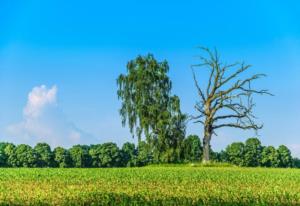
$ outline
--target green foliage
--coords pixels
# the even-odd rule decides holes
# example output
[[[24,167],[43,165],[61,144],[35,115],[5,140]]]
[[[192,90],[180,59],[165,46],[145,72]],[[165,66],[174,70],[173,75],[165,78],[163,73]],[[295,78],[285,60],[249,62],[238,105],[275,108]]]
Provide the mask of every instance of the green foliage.
[[[185,161],[190,162],[196,162],[201,160],[202,156],[202,147],[200,138],[196,135],[189,135],[188,137],[184,139],[183,144],[183,157]]]
[[[279,166],[284,168],[291,167],[292,167],[293,163],[293,162],[290,150],[285,146],[284,145],[280,145],[277,151],[278,151],[279,156],[280,160]]]
[[[67,150],[61,147],[57,147],[52,151],[49,145],[45,143],[38,143],[33,149],[29,146],[24,144],[16,146],[10,143],[0,143],[0,167],[58,167],[62,168],[75,167],[83,168],[92,167],[100,168],[109,167],[139,167],[153,164],[158,165],[171,165],[169,166],[179,165],[183,166],[187,163],[193,163],[194,166],[199,165],[199,160],[201,160],[201,142],[198,136],[194,135],[190,135],[182,141],[181,148],[177,151],[171,148],[161,153],[157,159],[157,150],[150,144],[145,141],[140,141],[137,147],[132,143],[126,142],[121,149],[114,143],[110,142],[108,143],[86,146],[88,145],[76,145]],[[210,154],[213,164],[223,165],[224,164],[253,167],[257,166],[268,167],[300,167],[300,161],[296,158],[292,158],[290,150],[286,146],[282,145],[276,150],[273,146],[262,147],[259,140],[255,138],[250,138],[245,143],[239,142],[235,142],[227,146],[225,151],[218,152],[210,151]],[[204,165],[209,167],[209,164]]]
[[[122,147],[122,161],[124,166],[130,167],[137,166],[137,149],[136,149],[134,144],[129,142],[126,142]]]
[[[96,145],[91,148],[89,152],[89,153],[91,156],[92,162],[92,166],[95,167],[117,167],[121,165],[122,158],[121,156],[121,152],[115,143],[105,143],[101,145]]]
[[[12,164],[12,166],[17,167],[36,167],[37,163],[37,155],[35,151],[28,145],[23,144],[19,145],[15,148],[14,153],[11,158],[13,159]]]
[[[53,152],[54,154],[54,161],[56,166],[62,168],[72,167],[71,166],[71,159],[69,151],[61,147],[56,147],[58,148],[55,148]]]
[[[6,165],[10,167],[16,166],[15,148],[15,145],[10,143],[7,145],[6,146],[4,150],[4,154],[5,154],[7,158],[7,162]]]
[[[91,158],[91,166],[94,167],[101,167],[101,162],[100,157],[102,147],[101,149],[102,144],[101,146],[101,144],[96,144],[98,145],[93,145],[90,147],[89,154]]]
[[[227,147],[225,151],[217,154],[218,158],[218,161],[223,162],[228,162],[240,166],[255,167],[259,166],[268,167],[272,167],[276,168],[281,167],[297,167],[297,159],[293,159],[290,151],[286,146],[282,145],[276,150],[273,146],[269,146],[265,147],[261,145],[260,141],[256,138],[249,138],[245,144],[238,142],[233,143]]]
[[[215,156],[215,160],[213,160],[219,163],[227,163],[228,161],[228,155],[226,151],[222,150],[223,151],[217,152],[214,153],[216,154],[211,156]]]
[[[293,167],[298,168],[300,168],[300,159],[298,158],[293,158]]]
[[[262,151],[261,165],[265,167],[278,167],[280,164],[280,158],[279,154],[276,149],[272,146],[267,146],[269,147],[264,147]]]
[[[53,166],[53,154],[50,147],[47,143],[38,143],[34,148],[35,152],[37,155],[37,166],[40,167],[49,167]]]
[[[0,167],[5,167],[6,166],[7,158],[6,153],[5,155],[4,150],[0,150]]]
[[[4,167],[8,166],[7,163],[8,158],[8,154],[6,154],[5,149],[9,144],[10,143],[6,143],[2,142],[1,144],[0,142],[0,167]]]
[[[117,80],[118,88],[118,96],[122,101],[122,105],[120,111],[123,127],[128,123],[131,133],[138,136],[140,142],[141,140],[142,134],[145,134],[146,140],[152,150],[154,162],[175,162],[180,160],[181,149],[181,145],[185,135],[185,124],[186,116],[181,113],[180,108],[180,102],[178,96],[171,96],[171,90],[172,84],[167,74],[169,70],[168,64],[166,61],[160,62],[156,61],[152,54],[145,56],[139,56],[135,59],[129,62],[127,66],[127,75],[121,74]]]
[[[156,162],[172,163],[181,161],[182,151],[182,144],[185,137],[186,122],[185,124],[186,116],[182,114],[181,115],[179,98],[175,96],[170,98],[170,107],[168,112],[164,111],[164,119],[161,119],[158,123],[158,128],[157,133],[153,133],[151,138],[150,145],[152,145],[153,151],[153,161]]]
[[[244,154],[245,166],[251,167],[255,167],[260,166],[261,160],[262,146],[260,141],[256,138],[250,138],[246,141],[245,146],[245,152]]]
[[[90,165],[90,158],[89,154],[88,147],[83,145],[75,145],[69,150],[71,159],[72,161],[72,166],[75,167],[80,168],[89,167]]]
[[[203,163],[205,162],[203,162],[189,165],[192,167],[217,167],[221,168],[228,167],[234,167],[234,165],[229,163],[223,162],[219,162],[212,161],[208,162]]]
[[[225,153],[226,151],[226,159],[231,163],[240,166],[244,166],[245,164],[245,145],[241,142],[235,142],[228,146],[227,147]]]
[[[143,166],[153,162],[153,158],[151,153],[149,145],[144,141],[140,141],[138,145],[138,150],[137,165],[139,166]]]
[[[145,57],[139,56],[134,60],[130,61],[127,65],[127,75],[121,74],[117,81],[119,87],[118,96],[122,101],[122,107],[120,111],[123,125],[125,125],[127,121],[130,128],[131,133],[136,133],[139,138],[141,138],[142,132],[146,133],[146,137],[150,135],[150,130],[156,130],[157,122],[162,119],[161,117],[167,109],[169,100],[169,96],[171,88],[171,82],[168,77],[167,74],[169,67],[167,62],[157,62],[153,56],[149,54]]]

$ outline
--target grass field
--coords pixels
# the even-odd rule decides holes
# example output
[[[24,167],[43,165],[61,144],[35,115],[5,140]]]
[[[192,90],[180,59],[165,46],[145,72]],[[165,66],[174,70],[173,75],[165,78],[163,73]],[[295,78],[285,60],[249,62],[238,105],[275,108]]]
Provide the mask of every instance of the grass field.
[[[150,205],[262,205],[300,205],[300,170],[292,169],[277,169],[222,167],[146,167],[144,168],[102,169],[0,169],[0,203],[3,205],[50,205]]]

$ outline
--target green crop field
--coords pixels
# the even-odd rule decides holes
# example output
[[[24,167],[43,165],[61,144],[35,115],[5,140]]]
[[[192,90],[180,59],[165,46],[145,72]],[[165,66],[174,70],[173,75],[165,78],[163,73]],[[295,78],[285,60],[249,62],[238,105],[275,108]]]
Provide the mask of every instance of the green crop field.
[[[268,169],[258,168],[216,167],[187,167],[156,167],[134,168],[110,169],[0,169],[0,204],[5,205],[105,205],[300,205],[300,170],[294,169]]]

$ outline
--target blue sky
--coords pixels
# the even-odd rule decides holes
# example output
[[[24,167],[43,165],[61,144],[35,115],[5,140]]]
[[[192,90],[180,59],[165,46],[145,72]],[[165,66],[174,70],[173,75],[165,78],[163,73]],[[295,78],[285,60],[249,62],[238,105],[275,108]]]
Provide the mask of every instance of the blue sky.
[[[253,66],[252,72],[262,72],[268,74],[267,78],[256,83],[257,87],[270,89],[275,97],[257,97],[256,114],[266,127],[258,133],[263,145],[274,145],[287,144],[292,150],[294,155],[300,156],[300,137],[298,128],[300,120],[299,68],[300,64],[300,1],[294,1],[172,1],[55,1],[10,1],[2,0],[0,4],[0,140],[31,144],[41,141],[48,141],[53,145],[61,144],[67,147],[80,138],[80,143],[87,143],[113,141],[120,144],[126,141],[134,141],[126,128],[122,128],[118,111],[120,104],[116,95],[116,77],[126,71],[126,62],[140,54],[153,53],[158,60],[167,59],[170,65],[170,76],[173,82],[173,93],[180,95],[183,111],[189,114],[195,114],[193,107],[197,97],[190,70],[190,65],[198,62],[195,56],[200,53],[195,46],[217,47],[226,62],[244,60]],[[213,149],[220,150],[233,141],[243,141],[255,133],[225,129],[219,132],[219,136],[214,138],[212,143]],[[190,123],[188,127],[188,134],[202,134],[201,126]],[[30,93],[32,98],[45,98],[37,107],[28,97]],[[24,110],[39,112],[43,110],[41,116],[37,117]],[[41,133],[44,137],[36,137]]]

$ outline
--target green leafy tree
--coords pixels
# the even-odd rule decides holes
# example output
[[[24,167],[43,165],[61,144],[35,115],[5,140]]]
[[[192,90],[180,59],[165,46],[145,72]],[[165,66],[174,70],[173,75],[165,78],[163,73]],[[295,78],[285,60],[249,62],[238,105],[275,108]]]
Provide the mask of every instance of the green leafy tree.
[[[50,147],[47,143],[38,143],[34,148],[34,149],[36,153],[38,158],[37,162],[37,166],[40,167],[51,167],[53,164],[53,154]]]
[[[53,152],[54,156],[54,163],[56,167],[65,168],[71,167],[71,159],[69,151],[61,147],[56,147]]]
[[[279,154],[276,149],[272,146],[267,146],[269,147],[264,147],[262,151],[261,160],[261,165],[265,167],[278,167],[280,163],[280,159]]]
[[[226,155],[226,159],[231,163],[240,166],[244,166],[245,164],[245,145],[241,142],[236,142],[229,145],[228,145],[225,151]]]
[[[137,165],[137,149],[136,149],[134,144],[129,142],[127,142],[123,144],[122,149],[122,165],[129,167],[132,167]]]
[[[180,102],[178,96],[171,96],[171,82],[167,74],[169,70],[168,64],[166,61],[160,62],[156,61],[153,55],[139,56],[127,64],[127,75],[122,74],[117,78],[118,90],[118,96],[122,101],[122,105],[120,111],[123,126],[128,125],[133,136],[137,135],[140,142],[143,133],[145,135],[147,143],[152,148],[155,161],[165,161],[163,162],[177,161],[179,158],[181,146],[185,132],[185,121],[186,117],[181,113],[180,106]]]
[[[92,166],[95,167],[117,167],[122,166],[122,159],[121,152],[115,143],[104,143],[104,144],[92,146],[89,152],[90,156],[91,154],[92,162]]]
[[[0,142],[0,167],[6,167],[8,166],[7,162],[8,160],[8,156],[5,151],[6,146],[10,143],[6,143],[2,142],[1,144]]]
[[[4,150],[0,150],[0,167],[5,167],[7,164],[7,157],[4,152]]]
[[[36,152],[28,145],[22,144],[21,144],[17,146],[14,153],[15,153],[15,156],[16,160],[14,166],[19,167],[35,167],[37,166],[37,162],[38,160]]]
[[[119,149],[115,143],[105,143],[101,145],[100,156],[101,167],[117,167],[121,165],[121,153]]]
[[[8,144],[7,144],[4,150],[4,154],[6,155],[7,159],[7,166],[10,167],[15,167],[17,163],[17,161],[15,153],[15,148],[16,148],[14,144],[10,143]]]
[[[169,112],[165,112],[165,117],[158,122],[158,126],[157,134],[152,133],[153,157],[153,161],[159,163],[157,162],[171,163],[178,162],[182,161],[182,151],[183,149],[182,144],[184,140],[185,136],[186,125],[185,120],[186,120],[186,116],[179,113],[173,115]],[[169,110],[174,111],[180,108],[178,97],[171,100],[171,107],[177,107]]]
[[[90,165],[90,161],[91,159],[89,153],[89,147],[84,145],[74,145],[69,151],[72,162],[72,166],[78,168],[82,168],[89,167]]]
[[[244,154],[245,160],[245,165],[249,167],[255,167],[260,166],[261,161],[262,147],[261,142],[256,138],[250,138],[246,141],[245,146],[245,156]]]
[[[280,161],[279,167],[287,168],[288,167],[292,167],[293,163],[293,162],[290,150],[285,146],[284,145],[280,145],[277,151],[279,155]]]
[[[153,159],[151,151],[149,145],[144,141],[140,141],[138,145],[138,149],[137,164],[139,166],[144,166],[148,164],[153,162]]]
[[[101,162],[100,157],[102,146],[101,144],[96,144],[98,145],[93,145],[90,147],[89,154],[91,158],[91,166],[94,167],[101,167]]]
[[[219,162],[230,162],[228,160],[228,156],[226,152],[226,151],[223,150],[219,152],[216,152],[216,160],[214,161]]]
[[[252,97],[256,94],[269,94],[267,90],[258,90],[252,87],[254,81],[266,75],[262,74],[256,74],[247,78],[239,78],[252,67],[243,63],[227,64],[222,62],[219,55],[216,50],[213,52],[206,48],[201,48],[206,54],[199,57],[200,63],[192,66],[193,75],[195,84],[199,97],[199,101],[196,102],[195,108],[198,112],[197,116],[194,116],[195,123],[199,123],[203,125],[204,136],[203,139],[203,161],[205,162],[210,161],[211,140],[212,136],[216,134],[218,129],[225,128],[235,128],[245,130],[251,129],[256,130],[261,129],[262,125],[255,123],[255,117],[253,114],[253,109],[255,105]],[[194,69],[199,67],[208,69],[209,70],[207,78],[206,87],[203,88],[196,78],[196,73]]]
[[[189,135],[185,140],[184,138],[183,147],[183,157],[186,162],[194,162],[199,161],[201,160],[202,152],[201,140],[200,139],[197,135]]]

